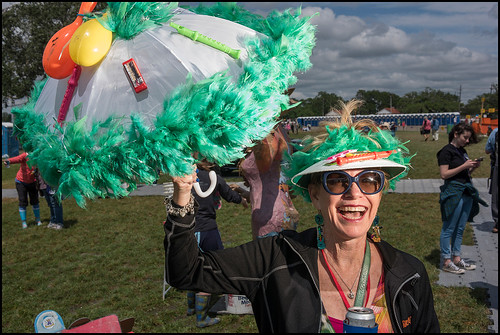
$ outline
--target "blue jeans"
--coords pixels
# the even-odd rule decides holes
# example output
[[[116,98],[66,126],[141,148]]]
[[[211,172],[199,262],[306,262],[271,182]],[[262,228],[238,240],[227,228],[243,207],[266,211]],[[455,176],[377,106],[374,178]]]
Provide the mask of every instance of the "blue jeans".
[[[442,231],[440,237],[440,251],[443,259],[451,259],[451,256],[460,256],[463,233],[472,207],[473,201],[472,197],[464,194],[460,200],[456,208],[451,217],[448,221],[443,221]]]
[[[51,188],[48,184],[47,187],[44,191],[44,195],[46,199],[48,206],[50,210],[50,222],[55,223],[62,225],[63,225],[63,209],[62,205],[57,199],[54,195],[55,191],[51,189]]]
[[[224,249],[218,228],[210,230],[201,232],[195,232],[195,236],[197,240],[199,248],[203,251],[211,251],[220,250]]]

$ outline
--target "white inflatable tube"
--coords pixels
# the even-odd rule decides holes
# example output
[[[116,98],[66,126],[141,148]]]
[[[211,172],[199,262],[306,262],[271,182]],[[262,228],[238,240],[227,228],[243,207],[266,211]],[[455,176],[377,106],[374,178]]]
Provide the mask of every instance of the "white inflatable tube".
[[[201,197],[204,198],[210,195],[214,190],[216,186],[217,182],[217,177],[215,171],[209,171],[209,176],[211,183],[209,187],[206,191],[202,191],[200,186],[198,182],[197,182],[193,184],[193,188],[194,188],[196,193]]]

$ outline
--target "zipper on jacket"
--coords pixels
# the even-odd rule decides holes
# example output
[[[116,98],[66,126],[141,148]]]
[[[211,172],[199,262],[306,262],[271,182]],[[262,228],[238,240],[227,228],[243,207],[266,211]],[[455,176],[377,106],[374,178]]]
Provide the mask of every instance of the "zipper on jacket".
[[[302,256],[293,246],[287,239],[288,238],[284,237],[284,240],[289,246],[298,256],[302,261],[308,271],[310,275],[314,285],[317,290],[319,298],[320,304],[320,314],[322,314],[322,304],[320,291],[315,281],[314,282],[314,277],[308,265],[305,261]],[[322,323],[321,322],[321,317],[320,317],[318,329],[318,332],[322,331],[321,330]]]
[[[407,283],[412,280],[416,280],[415,281],[420,278],[420,274],[416,273],[415,274],[403,282],[397,289],[393,299],[393,305],[392,303],[394,315],[396,320],[396,323],[401,333],[403,333],[403,329],[402,329],[400,324],[400,320],[398,320],[398,315],[396,312],[396,299],[403,286]]]
[[[417,304],[409,292],[402,290],[401,289],[402,294],[406,295],[410,300],[410,301],[417,311],[418,311],[418,306]]]

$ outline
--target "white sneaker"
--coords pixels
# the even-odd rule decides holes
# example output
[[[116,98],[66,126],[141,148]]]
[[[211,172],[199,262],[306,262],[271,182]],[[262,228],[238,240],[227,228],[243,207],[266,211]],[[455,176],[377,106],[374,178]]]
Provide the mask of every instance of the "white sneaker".
[[[28,226],[26,222],[22,222],[22,228],[24,229],[28,228]]]
[[[474,270],[476,269],[476,265],[475,264],[471,264],[467,263],[462,259],[457,263],[455,263],[456,266],[461,269],[468,270]]]
[[[456,274],[461,274],[465,273],[465,270],[458,267],[452,262],[451,261],[447,264],[449,265],[444,265],[442,269],[444,271]]]
[[[50,223],[47,227],[47,228],[56,229],[54,230],[59,230],[63,229],[63,225],[54,223]]]

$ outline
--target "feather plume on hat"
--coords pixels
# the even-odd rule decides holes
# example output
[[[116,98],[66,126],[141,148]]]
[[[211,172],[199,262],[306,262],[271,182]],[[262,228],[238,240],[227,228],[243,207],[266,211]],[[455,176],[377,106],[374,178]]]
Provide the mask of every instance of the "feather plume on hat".
[[[303,142],[304,148],[292,155],[286,154],[284,158],[283,172],[289,179],[289,185],[295,194],[300,194],[306,201],[311,202],[307,187],[313,174],[327,171],[366,168],[380,169],[389,175],[390,187],[394,190],[396,181],[406,176],[410,167],[410,159],[415,155],[410,155],[408,148],[396,138],[386,131],[382,131],[373,120],[365,119],[359,120],[354,122],[351,117],[351,113],[361,105],[362,101],[353,99],[347,103],[340,102],[338,110],[341,116],[339,121],[335,122],[321,123],[325,128],[325,132],[315,137],[307,136]],[[393,152],[386,158],[381,158],[343,165],[335,163],[333,158],[346,152],[369,153],[389,152]]]

